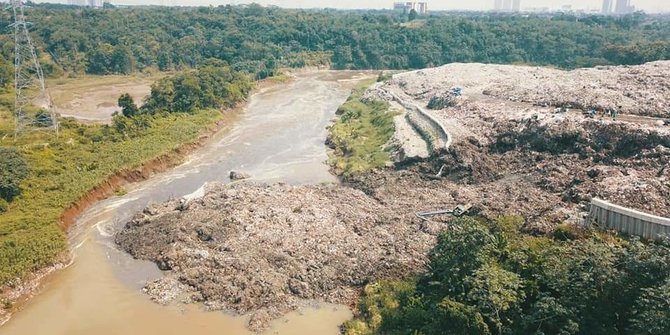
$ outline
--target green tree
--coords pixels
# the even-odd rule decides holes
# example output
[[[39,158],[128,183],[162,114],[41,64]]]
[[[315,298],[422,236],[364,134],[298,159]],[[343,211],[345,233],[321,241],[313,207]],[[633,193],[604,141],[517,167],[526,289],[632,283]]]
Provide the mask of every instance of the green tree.
[[[416,10],[415,9],[411,9],[408,14],[408,19],[410,22],[416,20],[418,16],[418,14]]]
[[[112,73],[123,74],[128,74],[134,71],[134,59],[131,53],[131,49],[124,45],[117,45],[114,49],[111,55],[110,62],[110,70]]]
[[[431,287],[431,292],[437,292],[439,297],[448,296],[457,297],[465,294],[471,290],[471,283],[466,282],[466,278],[468,278],[484,265],[492,261],[494,252],[496,248],[496,238],[485,226],[471,218],[458,218],[450,225],[450,229],[440,235],[436,245],[429,255],[430,263],[430,271],[426,280],[435,283]],[[442,289],[436,291],[438,287]]]
[[[637,300],[635,305],[637,312],[632,321],[631,333],[638,334],[646,334],[655,335],[670,334],[670,279],[666,283],[657,287],[643,289],[640,298]]]
[[[438,312],[429,329],[429,334],[442,334],[465,335],[475,334],[486,335],[490,334],[489,328],[479,310],[475,307],[466,305],[448,298],[446,298],[438,304]]]
[[[487,318],[489,322],[498,333],[502,333],[504,325],[510,323],[510,320],[505,317],[507,313],[513,311],[518,312],[525,296],[523,289],[523,282],[518,274],[508,271],[494,264],[486,264],[476,271],[466,280],[471,288],[467,294],[467,299]]]
[[[469,219],[456,219],[451,222],[448,230],[441,234],[431,255],[427,273],[421,275],[421,279],[381,285],[373,292],[366,290],[364,298],[377,301],[374,312],[349,324],[360,329],[368,329],[374,334],[552,334],[667,334],[670,330],[670,246],[665,242],[643,242],[636,238],[622,239],[586,230],[576,233],[572,239],[566,240],[529,236],[519,232],[522,220],[508,217],[486,222]]]
[[[132,97],[130,94],[126,93],[120,96],[118,100],[118,106],[122,108],[122,114],[126,117],[131,117],[135,116],[138,112],[139,110]]]
[[[107,74],[112,73],[112,57],[114,53],[114,47],[110,44],[104,43],[106,44],[102,44],[88,54],[88,65],[87,72],[94,74]]]
[[[21,193],[20,182],[28,176],[28,166],[22,154],[16,148],[0,147],[0,198],[8,202],[10,202]]]

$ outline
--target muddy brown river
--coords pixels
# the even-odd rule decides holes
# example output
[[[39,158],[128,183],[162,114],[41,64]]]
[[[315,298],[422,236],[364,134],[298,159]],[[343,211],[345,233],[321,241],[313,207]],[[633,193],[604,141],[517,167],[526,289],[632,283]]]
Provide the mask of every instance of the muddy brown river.
[[[370,73],[324,71],[300,74],[294,81],[266,88],[253,96],[244,112],[234,117],[229,127],[220,133],[207,145],[189,157],[185,163],[175,169],[127,187],[127,194],[102,201],[90,208],[78,219],[71,232],[74,260],[71,266],[48,277],[39,293],[0,330],[3,335],[48,335],[175,334],[248,334],[246,316],[235,316],[222,312],[208,312],[196,305],[161,306],[151,301],[140,291],[145,282],[162,275],[154,264],[135,260],[117,249],[113,243],[113,236],[131,216],[153,202],[162,202],[170,198],[199,196],[206,182],[218,181],[227,182],[229,171],[236,170],[251,174],[255,180],[272,182],[281,181],[295,184],[335,182],[326,165],[325,130],[339,105],[343,103],[357,82],[370,77]],[[340,324],[352,316],[347,307],[309,302],[303,308],[275,321],[266,334],[338,334]]]

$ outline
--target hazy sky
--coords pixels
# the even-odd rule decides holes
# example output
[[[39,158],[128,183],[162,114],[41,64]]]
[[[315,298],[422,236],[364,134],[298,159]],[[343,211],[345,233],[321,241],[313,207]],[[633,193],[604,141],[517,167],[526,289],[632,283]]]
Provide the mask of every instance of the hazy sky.
[[[311,8],[318,7],[341,8],[390,8],[395,0],[135,0],[112,0],[111,3],[126,4],[156,4],[191,5],[203,5],[238,4],[255,2],[261,4],[272,4],[284,7],[292,7]],[[521,9],[532,7],[546,7],[557,9],[564,5],[572,5],[574,9],[599,9],[603,0],[521,0]],[[431,9],[454,9],[487,10],[493,8],[494,0],[427,0]],[[670,0],[631,0],[631,4],[642,10],[649,12],[670,12]],[[51,0],[48,2],[68,2],[65,0]]]

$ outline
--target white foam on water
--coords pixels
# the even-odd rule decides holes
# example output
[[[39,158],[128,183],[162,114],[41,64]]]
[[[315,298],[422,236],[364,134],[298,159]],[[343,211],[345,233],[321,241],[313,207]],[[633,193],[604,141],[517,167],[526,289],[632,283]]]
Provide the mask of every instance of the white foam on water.
[[[103,220],[94,225],[100,235],[104,237],[110,237],[114,235],[110,232],[106,231],[106,228],[109,226],[105,224],[108,222],[105,220]]]
[[[136,200],[140,198],[137,197],[122,197],[117,199],[111,200],[109,204],[104,207],[104,210],[116,209],[122,205]]]

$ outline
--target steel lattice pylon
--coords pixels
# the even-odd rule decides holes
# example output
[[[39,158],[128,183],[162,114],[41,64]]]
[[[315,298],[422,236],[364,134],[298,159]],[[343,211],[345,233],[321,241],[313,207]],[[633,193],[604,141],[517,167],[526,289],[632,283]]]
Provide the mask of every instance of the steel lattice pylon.
[[[52,105],[51,99],[46,89],[43,72],[37,57],[35,49],[29,34],[24,5],[22,0],[10,0],[14,18],[13,24],[15,41],[15,137],[24,131],[39,130],[46,130],[58,132],[58,124],[55,112]]]

